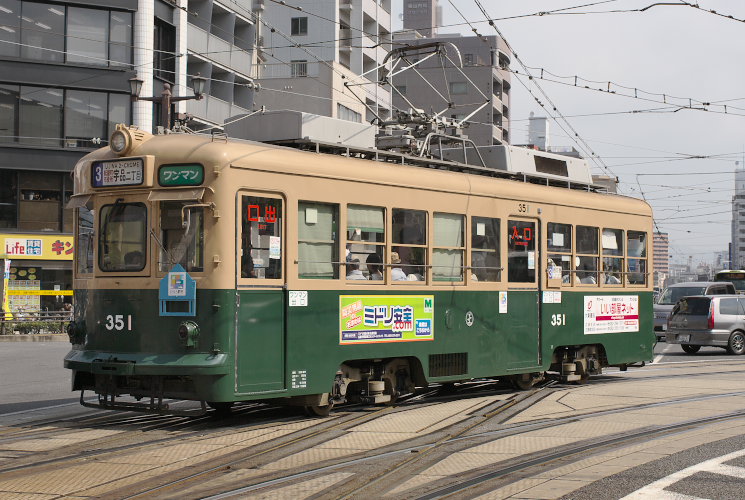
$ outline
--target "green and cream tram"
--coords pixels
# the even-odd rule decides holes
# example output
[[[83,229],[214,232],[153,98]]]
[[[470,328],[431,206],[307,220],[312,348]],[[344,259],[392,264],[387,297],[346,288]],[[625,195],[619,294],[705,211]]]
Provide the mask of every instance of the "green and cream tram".
[[[126,394],[140,401],[146,411],[166,411],[165,399],[195,400],[221,408],[238,401],[277,399],[321,413],[342,400],[384,403],[426,384],[504,377],[525,388],[549,371],[567,381],[581,381],[609,366],[622,366],[653,358],[651,259],[652,212],[647,203],[627,197],[449,170],[312,152],[254,142],[191,134],[154,135],[119,125],[108,146],[86,156],[75,166],[75,192],[70,205],[76,206],[75,317],[68,330],[73,346],[64,363],[73,373],[73,390],[96,392],[101,407],[132,409],[136,404],[116,399]]]

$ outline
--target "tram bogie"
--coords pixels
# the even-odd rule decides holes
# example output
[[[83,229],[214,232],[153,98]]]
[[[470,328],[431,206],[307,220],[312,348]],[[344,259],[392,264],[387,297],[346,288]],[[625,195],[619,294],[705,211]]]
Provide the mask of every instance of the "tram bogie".
[[[106,408],[132,409],[135,402],[118,403],[126,396],[142,401],[143,410],[164,412],[167,399],[195,400],[225,409],[233,402],[267,400],[303,407],[318,416],[343,403],[388,404],[420,387],[479,379],[507,379],[520,388],[532,387],[550,370],[566,382],[580,382],[610,366],[624,366],[652,358],[651,211],[646,203],[624,197],[451,171],[324,154],[243,141],[219,141],[192,133],[156,136],[120,126],[119,152],[104,148],[86,156],[76,165],[73,204],[76,208],[75,317],[68,330],[73,346],[64,363],[73,373],[73,390],[94,391]]]

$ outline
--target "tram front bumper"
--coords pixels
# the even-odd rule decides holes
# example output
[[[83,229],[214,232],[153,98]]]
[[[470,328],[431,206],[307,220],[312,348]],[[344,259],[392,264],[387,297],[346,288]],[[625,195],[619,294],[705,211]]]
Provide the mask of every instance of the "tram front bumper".
[[[210,353],[172,354],[118,354],[95,351],[80,351],[74,350],[67,354],[64,360],[64,367],[72,370],[96,374],[133,376],[137,375],[174,376],[212,376],[227,375],[229,371],[227,354],[223,353],[214,354]]]

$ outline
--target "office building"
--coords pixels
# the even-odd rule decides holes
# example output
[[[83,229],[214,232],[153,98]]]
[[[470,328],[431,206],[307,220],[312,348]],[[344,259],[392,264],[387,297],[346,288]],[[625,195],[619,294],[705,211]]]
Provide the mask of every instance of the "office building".
[[[105,144],[116,123],[131,123],[151,131],[161,122],[160,105],[147,101],[131,102],[129,80],[136,76],[143,81],[141,97],[160,96],[166,82],[173,86],[173,96],[191,95],[190,78],[198,73],[207,79],[204,99],[175,103],[174,111],[192,113],[196,129],[221,125],[226,117],[246,112],[253,107],[249,76],[255,59],[254,42],[255,33],[249,2],[240,3],[192,0],[165,1],[161,0],[118,0],[58,1],[3,0],[0,4],[0,138],[0,256],[5,273],[1,288],[4,306],[16,311],[54,310],[72,300],[73,210],[65,207],[74,187],[69,174],[79,158]]]
[[[668,277],[670,272],[669,267],[669,235],[665,232],[654,232],[653,237],[653,263],[654,285],[661,288],[665,285],[665,281]]]
[[[731,240],[731,260],[730,269],[745,269],[745,168],[741,167],[735,171],[735,193],[732,199],[732,217]]]
[[[437,35],[437,27],[441,24],[442,14],[442,9],[438,4],[438,0],[403,0],[403,26],[404,30],[412,30],[416,31],[424,37],[432,37]]]

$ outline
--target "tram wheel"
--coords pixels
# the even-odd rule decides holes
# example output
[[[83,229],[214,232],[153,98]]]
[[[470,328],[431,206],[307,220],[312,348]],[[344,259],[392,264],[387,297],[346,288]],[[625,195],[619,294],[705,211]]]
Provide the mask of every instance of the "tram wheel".
[[[307,416],[312,417],[329,417],[330,412],[334,405],[333,404],[323,405],[324,406],[316,405],[310,405],[304,406],[304,410]]]
[[[702,346],[686,344],[682,344],[681,346],[683,351],[686,353],[690,354],[694,354],[698,352]]]
[[[207,402],[207,405],[214,409],[218,414],[223,415],[229,414],[234,403],[235,402]]]
[[[737,331],[732,333],[729,339],[728,343],[727,350],[729,354],[737,355],[741,355],[745,353],[745,335],[741,332]]]
[[[510,380],[514,388],[520,390],[527,390],[531,389],[537,379],[532,376],[532,374],[513,375]]]

